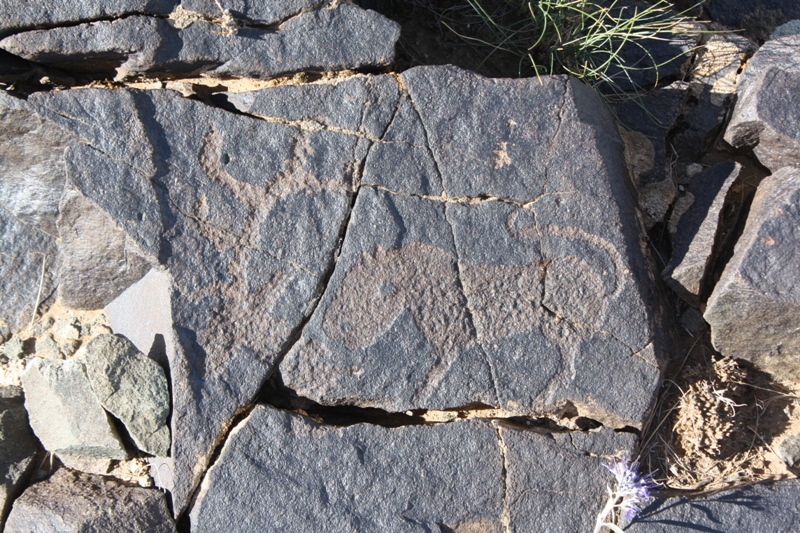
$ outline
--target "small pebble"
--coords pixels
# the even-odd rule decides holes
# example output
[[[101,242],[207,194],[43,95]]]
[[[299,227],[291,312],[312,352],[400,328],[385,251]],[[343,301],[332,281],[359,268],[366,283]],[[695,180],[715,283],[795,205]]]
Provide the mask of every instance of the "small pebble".
[[[64,342],[59,345],[59,351],[66,357],[70,357],[74,355],[80,345],[80,341],[76,340],[71,340]]]
[[[56,341],[51,333],[47,333],[36,339],[35,348],[35,352],[44,358],[55,359],[62,359],[63,357]]]
[[[25,352],[24,345],[23,341],[18,337],[12,337],[3,347],[3,354],[7,359],[12,360],[19,359],[23,356]]]
[[[62,340],[78,340],[80,337],[80,326],[77,318],[70,318],[66,319],[59,319],[55,324],[53,330],[54,334]]]
[[[48,317],[34,324],[32,332],[32,336],[39,337],[43,333],[49,329],[54,323],[53,317]]]

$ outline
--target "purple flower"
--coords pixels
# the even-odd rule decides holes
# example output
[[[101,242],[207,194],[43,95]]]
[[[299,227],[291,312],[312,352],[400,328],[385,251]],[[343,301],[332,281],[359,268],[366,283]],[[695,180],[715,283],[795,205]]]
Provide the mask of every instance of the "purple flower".
[[[650,491],[659,486],[650,475],[638,475],[639,463],[635,461],[629,463],[629,459],[627,455],[619,459],[615,458],[612,464],[605,465],[607,469],[613,473],[617,482],[617,487],[612,491],[619,503],[617,504],[628,520],[631,520],[638,515],[642,504],[650,497]]]

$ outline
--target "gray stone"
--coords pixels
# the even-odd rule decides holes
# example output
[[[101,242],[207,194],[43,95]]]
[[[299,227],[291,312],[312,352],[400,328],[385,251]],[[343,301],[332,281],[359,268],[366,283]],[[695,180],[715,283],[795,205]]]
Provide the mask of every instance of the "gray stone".
[[[21,338],[15,336],[8,340],[3,346],[3,354],[8,360],[21,359],[25,352],[25,348],[24,343]]]
[[[721,216],[732,187],[738,178],[741,171],[741,165],[733,162],[725,162],[712,167],[693,177],[690,192],[693,197],[693,202],[680,218],[672,235],[673,252],[669,262],[662,274],[668,286],[691,305],[698,306],[704,293],[708,271],[716,255],[719,251],[716,246]]]
[[[63,191],[66,175],[64,171],[64,152],[69,145],[77,141],[75,137],[55,124],[40,117],[22,100],[13,97],[3,92],[0,96],[0,189],[0,204],[22,222],[30,225],[53,237],[58,237],[57,223],[59,202]]]
[[[29,361],[21,377],[23,388],[25,392],[25,407],[30,418],[30,425],[45,448],[51,452],[92,457],[120,459],[127,459],[127,453],[111,421],[93,393],[83,364],[74,360],[48,360],[34,358]]]
[[[51,333],[46,333],[35,339],[35,353],[40,357],[52,359],[63,359],[58,344]]]
[[[0,529],[2,528],[6,517],[14,500],[22,491],[26,485],[31,472],[35,465],[35,458],[41,447],[34,435],[28,423],[28,417],[24,407],[24,401],[22,390],[17,387],[0,387]]]
[[[54,4],[46,0],[29,0],[21,3],[8,4],[3,6],[4,16],[0,24],[0,36],[26,29],[54,27],[60,24],[69,25],[89,20],[101,20],[133,14],[149,13],[154,15],[171,13],[179,0],[86,0],[76,3],[60,3]]]
[[[265,2],[251,2],[247,0],[226,0],[222,5],[235,19],[245,19],[250,22],[260,25],[278,25],[305,12],[331,5],[333,0],[284,0]],[[206,16],[221,16],[220,4],[213,0],[184,0],[180,3],[182,8],[191,12],[200,13]]]
[[[741,76],[737,90],[737,101],[728,127],[725,133],[725,140],[737,149],[752,149],[761,163],[774,172],[787,165],[800,166],[800,109],[794,103],[794,97],[800,90],[800,64],[797,60],[797,50],[800,45],[800,35],[792,35],[768,42],[751,58]]]
[[[668,149],[666,141],[667,135],[673,128],[680,109],[686,98],[688,85],[683,82],[676,82],[637,99],[627,99],[613,105],[614,112],[623,126],[622,137],[625,142],[625,156],[634,186],[636,187],[639,205],[644,218],[645,226],[649,229],[663,220],[678,193],[671,171],[673,153]]]
[[[361,186],[339,259],[323,298],[299,340],[280,365],[283,384],[324,405],[357,405],[395,412],[418,409],[444,409],[482,403],[526,416],[555,413],[572,404],[584,415],[614,426],[642,425],[659,383],[656,332],[651,326],[648,308],[657,309],[641,247],[632,200],[624,182],[625,167],[620,139],[595,92],[563,77],[537,80],[490,80],[453,68],[422,67],[401,76],[424,127],[439,173],[426,181],[445,185],[443,196],[423,197],[382,186],[380,167],[364,178],[378,186]]]
[[[793,479],[750,486],[705,497],[660,499],[645,507],[639,517],[624,530],[631,533],[665,533],[707,531],[712,532],[755,532],[790,533],[797,530],[797,525],[800,521],[800,481]]]
[[[48,479],[32,486],[15,502],[6,526],[6,533],[21,533],[25,532],[52,533],[67,531],[101,531],[127,533],[151,532],[156,533],[175,533],[175,525],[168,509],[165,495],[154,489],[131,487],[102,476],[75,473],[63,468]]]
[[[372,11],[343,3],[302,13],[271,29],[256,27],[227,28],[202,16],[179,25],[173,20],[142,16],[14,34],[0,41],[0,48],[36,63],[78,72],[100,73],[117,71],[118,78],[147,73],[171,73],[264,78],[310,70],[343,70],[387,65],[394,59],[394,45],[399,37],[399,25]]]
[[[123,231],[109,214],[71,185],[64,192],[60,206],[60,214],[58,222],[61,265],[59,273],[59,299],[65,306],[75,309],[98,309],[109,303],[125,289],[148,272],[154,259],[143,252],[132,237]],[[86,167],[97,169],[91,166],[93,159],[82,160],[84,172]],[[77,158],[82,151],[76,151],[73,157]],[[69,164],[70,172],[74,164]]]
[[[126,338],[116,335],[98,335],[88,343],[85,355],[86,370],[92,389],[103,407],[121,421],[139,449],[153,455],[167,456],[170,446],[170,433],[166,424],[170,409],[170,401],[167,380],[163,370],[157,363],[144,355]]]
[[[51,301],[57,284],[56,275],[60,261],[56,238],[18,219],[0,204],[0,299],[3,303],[0,313],[0,329],[5,333],[16,333],[31,323],[36,309],[41,309],[45,303]]]
[[[53,327],[53,332],[55,336],[61,340],[73,341],[80,339],[80,321],[76,318],[61,318],[63,319],[56,320]]]
[[[158,317],[156,330],[136,338],[142,351],[150,351],[158,340],[168,358],[173,397],[172,427],[176,514],[184,508],[230,418],[252,400],[294,331],[313,307],[351,205],[353,179],[368,151],[369,139],[326,129],[309,131],[288,123],[272,122],[237,115],[182,98],[171,91],[87,90],[32,94],[30,101],[41,115],[86,139],[86,147],[72,148],[67,152],[70,186],[99,207],[150,260],[155,253],[169,279],[162,284],[166,289],[144,299],[113,324],[117,331],[146,330],[150,327],[130,324],[144,316]],[[121,297],[126,302],[140,298],[135,292]],[[108,308],[125,309],[129,303],[111,303]],[[72,263],[77,274],[82,264]],[[119,193],[131,195],[122,202]]]
[[[563,532],[588,531],[605,495],[605,485],[610,476],[598,459],[546,435],[493,425],[485,421],[457,421],[446,424],[385,428],[370,424],[336,427],[320,425],[302,416],[259,406],[231,433],[216,464],[209,470],[190,514],[193,532],[218,531],[235,522],[242,531],[376,531],[411,532],[436,531],[544,531]]]
[[[597,516],[607,498],[607,486],[613,483],[613,477],[603,464],[610,464],[612,455],[630,452],[633,439],[622,434],[581,434],[583,440],[568,442],[573,435],[550,435],[527,431],[521,431],[500,427],[499,432],[504,450],[506,474],[505,500],[508,504],[507,511],[508,528],[504,530],[513,533],[544,531],[555,533],[592,532]],[[603,458],[594,455],[597,451],[612,452]]]
[[[783,0],[710,0],[707,7],[712,19],[716,22],[734,28],[744,29],[758,39],[765,40],[769,39],[776,27],[793,19],[800,18],[800,4]]]
[[[790,467],[797,468],[800,464],[800,433],[792,433],[782,440],[777,447],[776,454]]]
[[[48,330],[53,326],[55,322],[54,318],[50,316],[47,316],[35,322],[31,330],[31,336],[36,337],[41,335]]]
[[[776,39],[787,36],[792,35],[796,35],[800,34],[800,20],[792,20],[787,22],[776,28],[771,37],[771,39]]]
[[[724,355],[748,360],[780,379],[794,380],[800,377],[800,282],[797,266],[800,262],[800,169],[785,168],[764,179],[756,192],[744,230],[736,245],[734,253],[708,301],[704,317],[711,327],[713,346]]]

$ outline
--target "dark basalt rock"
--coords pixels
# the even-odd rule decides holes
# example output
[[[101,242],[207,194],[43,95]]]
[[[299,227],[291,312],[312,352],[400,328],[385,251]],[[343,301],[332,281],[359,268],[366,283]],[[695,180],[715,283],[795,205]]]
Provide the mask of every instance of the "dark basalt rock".
[[[240,531],[408,531],[523,531],[542,530],[558,532],[588,531],[595,519],[593,509],[600,507],[610,475],[600,461],[552,436],[496,426],[484,421],[460,421],[447,424],[385,428],[370,424],[336,427],[319,425],[304,417],[259,405],[231,434],[216,464],[210,469],[191,512],[192,532],[217,531],[234,522]],[[621,439],[618,448],[627,449],[630,440]]]
[[[21,388],[5,386],[0,388],[0,528],[2,528],[8,513],[14,500],[24,489],[32,471],[36,467],[35,458],[41,447],[28,423],[28,416],[24,406],[24,399]]]
[[[800,67],[797,62],[797,50],[800,45],[800,35],[792,35],[770,41],[760,48],[747,65],[741,76],[737,92],[737,100],[730,123],[725,133],[725,140],[737,149],[752,149],[762,164],[774,172],[786,166],[800,166],[800,109],[794,103],[794,98],[800,89]]]
[[[800,483],[794,479],[756,485],[716,494],[708,497],[659,499],[644,508],[640,516],[624,530],[631,533],[665,533],[705,531],[723,532],[742,531],[758,531],[780,533],[788,533],[795,531],[800,520]]]
[[[0,36],[28,29],[53,27],[61,25],[73,25],[80,22],[95,20],[104,20],[134,14],[167,15],[178,5],[179,0],[84,0],[80,2],[58,3],[53,3],[48,0],[28,0],[24,2],[3,2],[2,9],[4,15],[0,25]]]
[[[783,0],[710,0],[707,7],[712,19],[717,22],[735,29],[743,29],[762,41],[769,39],[776,27],[791,20],[800,18],[800,4]]]
[[[175,533],[175,525],[167,507],[165,495],[157,490],[131,487],[102,476],[76,473],[61,467],[52,477],[28,488],[15,502],[6,524],[6,533],[40,532],[53,533],[65,531],[102,531],[126,533],[152,532],[157,533]]]
[[[796,334],[800,326],[800,283],[797,266],[800,262],[800,169],[785,168],[764,179],[759,186],[752,204],[744,231],[737,243],[733,257],[728,263],[708,302],[704,317],[711,327],[713,345],[722,354],[751,361],[780,380],[794,380],[800,377],[800,337]]]
[[[692,194],[692,203],[680,218],[672,237],[673,253],[662,275],[669,286],[680,296],[691,305],[698,306],[705,287],[706,277],[709,268],[718,250],[715,246],[723,209],[726,204],[726,200],[741,171],[741,165],[733,162],[725,162],[710,168],[693,178],[689,194]]]
[[[594,92],[565,78],[544,78],[539,81],[490,80],[452,68],[416,68],[401,76],[420,118],[438,174],[407,183],[443,183],[444,194],[438,197],[415,197],[414,192],[387,190],[381,168],[368,165],[366,181],[377,185],[360,189],[337,266],[322,300],[299,341],[280,366],[283,382],[301,395],[326,405],[351,404],[394,411],[453,408],[478,402],[520,414],[553,413],[571,404],[592,417],[613,425],[641,425],[659,379],[654,330],[645,301],[652,299],[629,191],[624,186],[625,169],[620,141]]]
[[[273,29],[253,27],[229,28],[200,16],[185,21],[141,16],[15,34],[0,41],[0,48],[31,61],[72,71],[99,74],[116,71],[117,78],[149,73],[196,74],[224,77],[270,78],[299,71],[355,69],[387,65],[394,59],[394,42],[399,38],[399,26],[379,14],[344,3],[338,6],[304,12]]]

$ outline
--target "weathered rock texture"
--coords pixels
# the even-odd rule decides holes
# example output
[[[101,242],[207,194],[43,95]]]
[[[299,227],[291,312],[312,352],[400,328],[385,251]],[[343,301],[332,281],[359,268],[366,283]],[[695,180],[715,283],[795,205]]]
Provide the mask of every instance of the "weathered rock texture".
[[[788,2],[784,0],[710,0],[707,7],[712,19],[717,22],[733,28],[741,28],[746,30],[756,37],[763,40],[769,39],[770,35],[776,27],[790,20],[800,18],[800,5],[795,2]]]
[[[483,421],[456,422],[432,426],[413,426],[390,429],[364,423],[344,428],[319,425],[302,416],[259,406],[232,432],[218,460],[205,479],[191,514],[192,531],[217,531],[236,524],[239,531],[279,530],[284,531],[519,531],[544,530],[556,532],[588,531],[595,518],[588,510],[599,507],[609,475],[598,457],[587,457],[581,444],[574,448],[562,440],[531,432],[498,427]],[[631,443],[622,436],[614,452],[624,449]]]
[[[730,123],[725,133],[725,140],[736,148],[752,148],[761,163],[774,172],[787,165],[800,166],[800,109],[795,103],[795,97],[800,90],[800,64],[797,60],[797,50],[800,45],[800,35],[793,35],[766,42],[750,60],[741,76],[737,90],[737,100]]]
[[[691,193],[691,204],[679,219],[672,234],[673,252],[670,260],[662,275],[669,286],[680,296],[690,304],[698,307],[705,287],[706,275],[714,257],[718,231],[723,209],[732,186],[741,172],[741,164],[726,161],[706,170],[692,180]]]
[[[90,457],[121,459],[127,458],[127,453],[110,419],[93,392],[83,364],[75,360],[62,361],[33,358],[28,362],[26,370],[22,375],[22,383],[25,394],[25,407],[29,414],[31,427],[45,448],[51,452]]]
[[[165,495],[157,490],[127,486],[102,476],[75,473],[63,468],[47,480],[30,486],[15,502],[4,530],[8,533],[56,533],[65,531],[138,533],[146,531],[156,533],[174,533],[175,526],[166,504]]]
[[[152,455],[167,456],[170,448],[170,432],[166,424],[170,409],[170,401],[167,380],[163,370],[157,363],[138,351],[130,341],[123,337],[115,335],[98,335],[88,344],[85,356],[86,370],[92,389],[104,408],[122,422],[138,448]]]
[[[749,360],[779,379],[800,379],[800,272],[797,267],[800,262],[800,169],[786,168],[764,179],[756,192],[744,231],[737,244],[733,257],[728,263],[708,302],[704,317],[711,326],[713,344],[722,354]]]
[[[673,154],[668,151],[666,140],[674,125],[675,119],[686,97],[687,85],[683,82],[676,82],[656,90],[638,100],[624,100],[615,104],[613,108],[621,123],[621,134],[625,144],[625,157],[637,195],[645,226],[649,229],[663,220],[677,194],[677,188],[672,175],[671,158]]]
[[[399,37],[399,26],[375,12],[361,9],[346,2],[336,6],[323,6],[297,15],[274,27],[253,27],[219,18],[184,10],[167,19],[148,16],[136,16],[15,34],[0,41],[0,48],[31,61],[72,71],[97,74],[116,70],[118,78],[146,73],[195,74],[259,78],[268,78],[299,71],[356,69],[390,64],[394,57],[394,45]],[[215,15],[222,15],[217,7]]]
[[[41,448],[28,423],[28,416],[25,410],[22,390],[17,387],[0,387],[0,529],[2,529],[6,517],[13,501],[24,489],[35,463],[36,454]]]
[[[780,533],[789,533],[795,531],[800,520],[800,483],[796,480],[786,480],[747,487],[714,495],[709,497],[657,500],[644,508],[639,518],[632,524],[625,528],[626,533],[665,533],[707,531],[720,532],[745,531],[758,531]]]
[[[660,380],[659,337],[654,324],[659,307],[645,260],[620,139],[595,92],[561,77],[538,80],[490,80],[453,68],[412,69],[401,76],[353,76],[311,85],[278,87],[226,96],[236,114],[167,91],[82,89],[32,94],[23,106],[73,139],[63,151],[65,175],[56,225],[76,213],[75,223],[63,224],[63,235],[87,216],[105,229],[86,240],[86,253],[62,250],[68,273],[61,276],[63,294],[82,295],[78,287],[105,266],[116,273],[112,284],[90,294],[96,305],[106,305],[115,330],[129,336],[144,354],[166,356],[172,395],[172,456],[158,470],[171,479],[176,515],[184,510],[234,416],[251,403],[276,364],[302,336],[281,367],[285,383],[324,405],[355,404],[395,411],[486,404],[523,416],[573,410],[615,426],[642,425]]]
[[[651,310],[657,309],[644,263],[632,201],[626,186],[621,143],[594,92],[566,78],[543,78],[540,83],[488,80],[454,68],[420,68],[405,72],[401,78],[408,91],[399,103],[393,137],[376,145],[367,160],[361,189],[355,203],[340,257],[325,294],[302,337],[280,366],[283,382],[301,395],[326,405],[349,404],[395,411],[451,408],[480,402],[521,414],[556,412],[572,403],[589,416],[617,425],[641,425],[659,378]],[[424,158],[413,176],[396,176],[393,168],[378,165],[392,158],[372,158],[377,149],[409,150],[412,145]],[[582,158],[570,155],[580,149]]]

